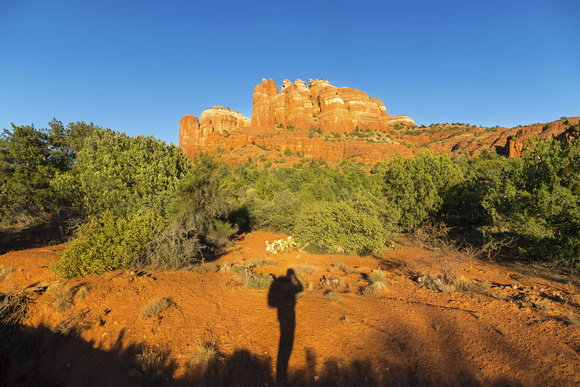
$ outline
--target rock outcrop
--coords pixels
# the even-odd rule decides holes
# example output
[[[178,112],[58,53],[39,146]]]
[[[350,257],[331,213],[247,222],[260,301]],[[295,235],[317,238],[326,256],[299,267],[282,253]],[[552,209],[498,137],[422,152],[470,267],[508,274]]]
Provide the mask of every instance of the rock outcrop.
[[[180,122],[180,131],[179,142],[180,146],[184,151],[187,157],[192,157],[203,150],[210,136],[219,137],[225,135],[229,135],[230,132],[237,130],[242,130],[250,127],[251,123],[250,119],[238,112],[221,106],[217,106],[206,110],[201,114],[201,123],[196,116],[187,115],[182,118]]]
[[[262,161],[272,159],[276,162],[283,163],[289,150],[293,158],[299,158],[305,155],[330,161],[352,160],[373,163],[384,160],[396,154],[407,156],[426,150],[449,154],[463,154],[475,156],[486,150],[510,157],[519,157],[528,140],[578,136],[580,117],[563,118],[550,123],[526,125],[515,128],[489,128],[465,124],[435,124],[417,127],[409,116],[389,116],[382,102],[356,89],[333,86],[325,80],[310,80],[308,86],[301,79],[293,82],[285,80],[280,91],[273,80],[264,80],[254,88],[252,115],[251,119],[233,110],[219,106],[204,110],[199,119],[191,115],[184,116],[180,122],[179,144],[189,159],[202,152],[211,154],[222,153],[231,165],[258,158]]]
[[[371,98],[366,94],[356,89],[341,87],[335,87],[325,80],[310,80],[308,87],[302,80],[296,80],[293,85],[288,79],[284,81],[280,93],[274,81],[263,79],[261,84],[255,87],[253,95],[252,125],[260,127],[272,127],[278,125],[289,126],[302,129],[319,128],[324,132],[345,133],[354,131],[357,127],[361,130],[369,129],[388,132],[391,125],[402,122],[413,125],[413,121],[410,117],[402,116],[391,117],[387,114],[384,104],[377,98]]]
[[[383,103],[377,98],[371,98],[366,94],[356,89],[341,87],[335,87],[325,80],[310,80],[308,87],[302,80],[297,80],[293,83],[285,79],[280,92],[274,80],[265,80],[254,88],[252,116],[251,120],[236,111],[219,106],[213,107],[203,112],[199,119],[191,115],[184,116],[180,122],[179,144],[189,158],[205,150],[209,152],[219,143],[221,148],[239,145],[249,141],[255,145],[256,136],[252,136],[251,131],[276,130],[281,127],[307,130],[311,128],[328,133],[348,133],[359,129],[386,132],[390,131],[392,126],[402,123],[414,126],[413,120],[406,116],[389,116]],[[306,145],[310,152],[328,154],[327,150],[319,152]],[[236,133],[234,138],[228,138],[232,133]]]

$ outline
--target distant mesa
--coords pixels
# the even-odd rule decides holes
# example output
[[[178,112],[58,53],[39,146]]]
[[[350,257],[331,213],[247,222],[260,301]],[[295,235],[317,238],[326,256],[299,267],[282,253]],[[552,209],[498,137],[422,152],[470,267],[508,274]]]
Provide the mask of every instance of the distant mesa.
[[[320,79],[310,81],[308,87],[303,80],[297,80],[293,83],[285,79],[280,91],[274,81],[264,79],[254,88],[252,116],[251,120],[236,111],[220,106],[213,107],[204,111],[199,118],[189,115],[184,116],[180,122],[180,131],[179,144],[189,158],[215,144],[219,137],[234,135],[240,140],[232,142],[243,145],[252,132],[263,130],[274,130],[281,127],[307,130],[313,128],[322,132],[342,134],[352,132],[357,129],[387,132],[396,124],[414,125],[414,121],[408,116],[391,116],[387,114],[385,105],[377,98],[370,98],[367,94],[356,89],[332,86],[328,81]]]

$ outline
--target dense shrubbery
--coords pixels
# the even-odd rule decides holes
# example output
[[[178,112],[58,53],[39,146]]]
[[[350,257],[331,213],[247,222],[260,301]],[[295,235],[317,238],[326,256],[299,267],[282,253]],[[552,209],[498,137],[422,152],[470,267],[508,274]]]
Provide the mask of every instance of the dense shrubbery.
[[[529,146],[521,159],[507,159],[488,152],[477,158],[453,157],[424,153],[405,159],[397,157],[372,167],[369,173],[358,165],[346,161],[332,167],[324,161],[304,157],[292,167],[272,167],[268,162],[261,168],[251,162],[240,164],[232,170],[218,159],[201,155],[190,165],[178,148],[149,137],[134,137],[80,122],[65,127],[55,119],[48,130],[13,126],[12,132],[5,130],[0,140],[0,214],[3,224],[30,218],[46,219],[60,213],[84,222],[54,271],[65,278],[132,266],[179,267],[198,262],[227,244],[236,231],[261,228],[294,234],[299,244],[312,251],[353,254],[379,253],[387,240],[398,232],[412,232],[428,223],[444,222],[457,230],[474,229],[487,236],[499,233],[515,238],[520,253],[570,267],[580,268],[580,146],[577,141],[567,142],[552,140]]]
[[[356,200],[331,203],[322,201],[314,203],[304,208],[299,215],[295,229],[297,241],[302,244],[307,244],[307,249],[314,252],[357,254],[378,253],[384,245],[389,235],[380,218],[376,205],[366,198],[360,198]]]
[[[580,145],[579,141],[565,142],[552,139],[544,142],[537,142],[525,151],[522,158],[513,163],[512,168],[505,170],[493,180],[483,202],[483,206],[489,211],[495,226],[509,230],[518,237],[518,246],[523,254],[580,269]]]
[[[63,253],[61,260],[50,268],[61,278],[70,278],[94,274],[101,274],[115,269],[132,267],[139,256],[143,254],[147,242],[154,238],[164,226],[163,219],[150,212],[142,215],[137,213],[128,216],[120,217],[115,216],[112,212],[107,211],[98,217],[94,217],[86,224],[80,227],[76,238],[71,242]]]

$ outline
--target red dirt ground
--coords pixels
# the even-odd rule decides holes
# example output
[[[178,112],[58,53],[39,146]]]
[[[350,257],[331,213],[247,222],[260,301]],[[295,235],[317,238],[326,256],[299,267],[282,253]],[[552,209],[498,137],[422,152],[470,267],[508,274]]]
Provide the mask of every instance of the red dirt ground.
[[[280,325],[276,308],[268,306],[268,290],[252,290],[241,284],[237,274],[229,270],[199,274],[191,271],[123,271],[60,282],[46,267],[57,259],[66,245],[48,246],[8,252],[0,256],[0,265],[15,270],[0,283],[0,293],[15,293],[23,289],[63,282],[77,291],[84,286],[90,291],[86,298],[75,297],[73,307],[58,313],[50,291],[37,292],[21,327],[22,346],[10,359],[7,385],[128,386],[152,382],[135,371],[135,356],[146,347],[166,356],[158,383],[164,385],[199,385],[268,386],[279,384],[296,385],[402,386],[411,385],[503,385],[546,386],[580,385],[580,327],[573,322],[580,314],[580,287],[576,279],[534,265],[500,264],[470,260],[463,262],[457,273],[471,280],[474,291],[444,293],[421,286],[415,279],[421,271],[436,273],[446,268],[434,262],[438,252],[404,245],[386,250],[381,257],[359,257],[332,255],[313,255],[298,251],[267,256],[264,243],[287,236],[263,232],[241,235],[215,263],[221,265],[273,259],[251,270],[283,277],[289,268],[295,268],[305,289],[295,301],[285,303],[287,310],[280,312],[283,327],[291,324],[291,314],[295,313],[295,331],[293,337],[285,337],[282,346],[291,350],[287,380],[276,380]],[[77,337],[59,335],[53,330],[60,321],[82,312],[93,325]],[[188,362],[198,345],[210,344],[218,348],[217,363],[208,369]],[[361,289],[369,283],[364,277],[380,267],[387,274],[386,290],[377,294],[362,294]],[[140,312],[152,299],[168,297],[173,303],[156,318],[143,319]],[[341,300],[332,301],[324,294],[330,290],[340,293]]]

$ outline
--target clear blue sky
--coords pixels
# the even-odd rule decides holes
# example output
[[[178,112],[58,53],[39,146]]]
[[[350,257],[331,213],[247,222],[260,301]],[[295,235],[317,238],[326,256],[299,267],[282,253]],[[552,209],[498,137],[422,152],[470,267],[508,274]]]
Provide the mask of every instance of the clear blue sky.
[[[219,104],[251,116],[253,88],[264,78],[273,78],[280,87],[283,80],[324,78],[336,86],[354,87],[382,100],[390,115],[404,114],[413,117],[418,125],[440,122],[461,122],[489,126],[504,126],[551,121],[564,116],[580,115],[580,0],[519,0],[295,1],[239,1],[132,0],[0,0],[0,129],[33,123],[37,128],[46,127],[53,116],[65,123],[81,120],[135,135],[150,135],[177,144],[180,118],[186,114],[200,115],[203,110]]]

